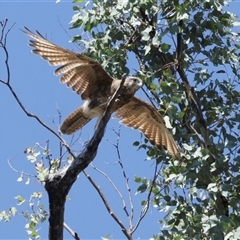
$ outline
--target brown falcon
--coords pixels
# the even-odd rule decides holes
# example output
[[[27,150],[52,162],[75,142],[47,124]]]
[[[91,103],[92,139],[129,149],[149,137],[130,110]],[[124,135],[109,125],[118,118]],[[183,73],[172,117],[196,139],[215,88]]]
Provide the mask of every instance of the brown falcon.
[[[32,52],[39,55],[46,60],[52,65],[57,66],[62,65],[54,71],[56,75],[61,75],[60,81],[65,84],[82,97],[84,101],[83,105],[78,108],[65,119],[60,129],[63,134],[72,134],[81,128],[93,118],[97,117],[100,119],[103,114],[109,99],[118,87],[121,81],[113,78],[104,70],[100,63],[82,54],[78,54],[66,49],[60,47],[50,42],[38,33],[35,34],[25,27],[24,33],[32,38],[29,45],[34,48]],[[146,102],[134,96],[135,92],[142,86],[142,81],[136,77],[128,77],[125,81],[120,93],[112,108],[112,112],[116,112],[115,118],[121,118],[120,122],[129,127],[140,130],[151,143],[161,149],[163,146],[173,157],[179,157],[179,150],[172,136],[166,126],[163,118],[153,106]]]

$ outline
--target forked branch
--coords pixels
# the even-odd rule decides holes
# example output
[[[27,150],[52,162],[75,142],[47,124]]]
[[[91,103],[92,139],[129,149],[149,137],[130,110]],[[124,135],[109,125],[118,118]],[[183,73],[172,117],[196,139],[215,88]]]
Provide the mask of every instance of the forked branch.
[[[99,144],[104,134],[105,128],[110,118],[111,114],[111,109],[124,83],[126,76],[122,76],[122,81],[119,87],[115,92],[108,103],[104,114],[100,121],[94,134],[81,153],[77,156],[74,159],[70,166],[58,173],[48,176],[45,183],[45,187],[48,193],[49,197],[50,212],[49,223],[49,239],[52,240],[59,239],[59,240],[63,239],[64,208],[67,194],[76,180],[79,173],[83,171],[93,160],[96,156]]]

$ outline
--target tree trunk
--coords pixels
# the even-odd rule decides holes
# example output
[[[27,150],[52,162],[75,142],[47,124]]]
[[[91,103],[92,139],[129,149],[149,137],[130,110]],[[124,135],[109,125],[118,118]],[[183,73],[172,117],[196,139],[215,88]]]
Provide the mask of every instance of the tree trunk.
[[[49,199],[49,215],[50,213],[49,222],[49,240],[62,240],[63,238],[63,230],[64,216],[65,204],[67,193],[65,188],[64,190],[56,183],[56,179],[53,180],[53,181],[46,183],[46,188],[48,193]]]

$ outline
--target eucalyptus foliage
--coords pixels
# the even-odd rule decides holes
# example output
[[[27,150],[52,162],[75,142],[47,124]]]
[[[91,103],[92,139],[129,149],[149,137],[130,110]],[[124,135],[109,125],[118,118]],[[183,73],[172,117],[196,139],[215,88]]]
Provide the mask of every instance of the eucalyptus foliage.
[[[106,0],[96,0],[82,3],[75,3],[74,9],[75,13],[71,22],[73,28],[80,28],[79,33],[84,29],[84,34],[75,36],[72,40],[84,46],[88,55],[100,61],[108,72],[114,76],[118,77],[133,70],[129,68],[131,62],[136,62],[134,69],[136,74],[144,81],[147,95],[152,104],[158,108],[160,113],[168,117],[175,139],[179,144],[182,150],[182,158],[178,160],[170,159],[162,152],[158,151],[148,143],[142,144],[135,141],[134,145],[147,149],[148,158],[156,159],[161,166],[157,179],[146,179],[140,176],[135,179],[139,187],[138,192],[153,191],[152,204],[158,211],[165,213],[165,217],[159,220],[159,232],[153,233],[152,239],[240,239],[239,179],[240,165],[240,144],[239,139],[240,121],[239,34],[239,23],[237,17],[227,10],[227,2],[220,0],[159,1],[147,0],[114,1]]]

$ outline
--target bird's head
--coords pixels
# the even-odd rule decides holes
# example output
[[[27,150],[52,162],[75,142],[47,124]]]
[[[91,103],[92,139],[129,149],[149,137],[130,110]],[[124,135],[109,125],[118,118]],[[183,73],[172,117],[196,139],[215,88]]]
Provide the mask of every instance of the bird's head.
[[[124,87],[134,93],[143,85],[143,83],[141,79],[137,77],[131,76],[129,77],[127,77],[124,83]]]

